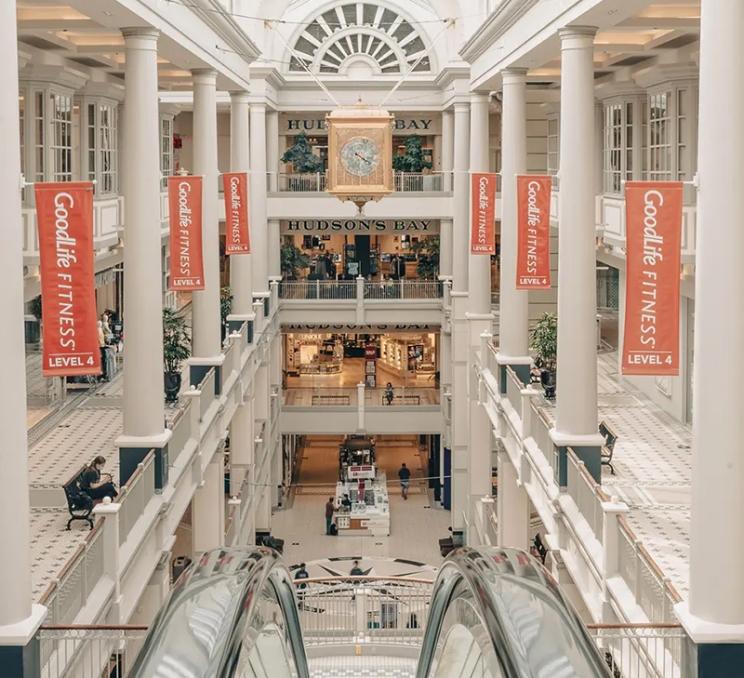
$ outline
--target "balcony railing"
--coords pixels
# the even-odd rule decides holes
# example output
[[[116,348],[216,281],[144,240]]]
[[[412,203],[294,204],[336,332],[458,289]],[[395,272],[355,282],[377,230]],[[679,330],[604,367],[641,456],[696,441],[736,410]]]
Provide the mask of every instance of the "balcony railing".
[[[395,172],[394,177],[394,191],[406,193],[431,192],[440,192],[444,190],[450,190],[451,180],[448,173],[439,172],[425,173],[413,173]],[[276,176],[276,183],[273,176],[269,176],[268,183],[271,191],[275,182],[277,192],[322,192],[326,190],[326,172],[306,174],[280,173]]]
[[[333,300],[350,301],[359,299],[372,300],[420,300],[441,299],[443,295],[443,283],[437,281],[415,280],[407,280],[372,282],[367,282],[362,278],[358,278],[354,281],[312,280],[298,281],[281,281],[279,287],[279,297],[284,300]]]
[[[117,501],[121,504],[119,519],[119,545],[123,544],[127,539],[138,518],[143,515],[145,508],[155,493],[155,476],[154,472],[155,452],[151,450],[122,488]]]
[[[291,387],[284,390],[284,407],[306,407],[350,408],[356,409],[359,405],[360,390],[357,386],[344,388],[308,386],[310,387]],[[385,388],[370,388],[366,387],[362,390],[363,394],[363,403],[366,408],[397,407],[412,407],[438,405],[440,401],[440,389],[433,387],[419,387],[397,386],[393,390],[392,399],[388,398]]]

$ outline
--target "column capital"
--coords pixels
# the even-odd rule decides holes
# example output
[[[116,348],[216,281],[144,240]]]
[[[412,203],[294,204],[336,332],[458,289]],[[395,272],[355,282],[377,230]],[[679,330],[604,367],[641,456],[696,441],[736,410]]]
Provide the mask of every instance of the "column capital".
[[[567,26],[558,30],[558,34],[561,41],[561,50],[566,49],[586,47],[593,45],[594,38],[598,30],[598,27],[588,26]]]
[[[502,83],[504,86],[509,85],[522,85],[526,83],[526,78],[528,69],[524,68],[507,68],[502,71]]]
[[[191,71],[193,84],[216,85],[217,73],[214,69],[204,68],[191,69]]]
[[[245,104],[248,105],[249,103],[249,93],[245,90],[237,90],[235,91],[231,91],[229,92],[231,103]]]
[[[470,101],[457,101],[452,105],[455,113],[461,112],[460,113],[469,111],[470,105]]]
[[[486,104],[490,103],[490,95],[486,92],[481,92],[475,91],[470,93],[470,100],[471,104]]]
[[[151,27],[124,27],[120,30],[125,40],[125,44],[126,48],[131,49],[131,48],[156,50],[160,31]]]

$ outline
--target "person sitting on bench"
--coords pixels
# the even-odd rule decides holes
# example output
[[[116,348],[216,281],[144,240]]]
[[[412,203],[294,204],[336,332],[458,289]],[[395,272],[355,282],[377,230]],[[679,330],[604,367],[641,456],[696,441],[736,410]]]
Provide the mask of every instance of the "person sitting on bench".
[[[112,477],[110,473],[100,473],[106,462],[105,457],[98,455],[84,471],[81,478],[81,490],[94,500],[102,499],[108,496],[112,499],[116,498],[118,493],[113,483]]]

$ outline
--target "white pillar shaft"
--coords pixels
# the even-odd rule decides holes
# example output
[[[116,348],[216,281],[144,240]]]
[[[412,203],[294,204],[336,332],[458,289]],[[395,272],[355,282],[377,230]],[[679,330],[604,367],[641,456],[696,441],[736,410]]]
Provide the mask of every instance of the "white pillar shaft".
[[[269,190],[272,192],[277,192],[278,178],[279,154],[279,131],[278,112],[273,110],[266,113],[266,147],[268,179]]]
[[[456,103],[454,114],[454,144],[453,181],[454,225],[452,242],[453,246],[453,270],[454,282],[453,289],[457,292],[468,292],[468,283],[469,230],[470,226],[469,203],[469,195],[470,185],[468,172],[469,162],[469,126],[470,122],[469,103]]]
[[[254,429],[253,423],[252,400],[247,400],[243,404],[239,405],[230,426],[230,476],[231,482],[230,493],[234,496],[238,494],[244,478],[249,471],[248,465],[253,463]],[[248,497],[240,497],[242,501],[247,501]]]
[[[517,484],[518,477],[515,469],[506,455],[502,454],[499,460],[499,490],[497,500],[498,534],[499,546],[510,547],[527,550],[529,539],[529,498],[525,489]]]
[[[526,70],[504,71],[503,78],[502,126],[502,172],[501,195],[502,199],[500,277],[500,353],[505,356],[523,357],[528,355],[528,292],[516,289],[517,236],[517,188],[516,175],[525,173],[527,169],[526,134]]]
[[[470,121],[470,171],[475,172],[487,172],[489,168],[489,96],[485,94],[473,94],[471,98]],[[491,312],[491,296],[490,255],[474,255],[470,254],[469,259],[468,277],[469,281],[469,309],[471,313],[480,314],[487,314]],[[472,191],[468,190],[468,198]]]
[[[250,165],[249,106],[247,93],[243,92],[231,93],[231,171],[249,171]],[[252,254],[243,254],[230,256],[230,280],[233,297],[232,311],[234,314],[245,315],[252,312]]]
[[[741,266],[744,236],[739,217],[744,211],[744,130],[740,121],[744,107],[744,82],[741,77],[744,49],[740,31],[744,23],[744,4],[737,0],[703,0],[701,15],[698,214],[703,223],[698,227],[696,268],[693,457],[690,566],[690,613],[706,621],[721,624],[744,624],[744,542],[740,536],[744,490],[744,458],[740,447],[744,438],[743,395],[737,379],[720,378],[723,365],[727,375],[741,374],[744,357],[738,348],[744,344],[744,310],[740,302],[744,294],[744,270]]]
[[[447,276],[451,277],[453,273],[452,258],[453,260],[453,223],[452,219],[443,219],[440,223],[440,255],[439,274],[443,276]]]
[[[126,357],[123,380],[123,434],[130,436],[150,436],[162,433],[164,417],[162,325],[162,270],[160,220],[160,179],[157,44],[158,32],[150,29],[125,29],[126,54],[125,81],[127,103],[123,110],[123,125],[126,142],[123,146],[123,171],[122,182],[126,210],[124,260],[124,318],[126,330]]]
[[[280,250],[281,246],[280,229],[280,224],[279,220],[267,220],[267,239],[268,261],[268,276],[281,277],[281,267]]]
[[[224,484],[224,458],[220,451],[205,469],[203,477],[203,485],[196,490],[192,502],[192,543],[195,556],[198,557],[202,552],[211,550],[224,545],[224,515],[225,507]]]
[[[454,112],[448,109],[442,112],[442,138],[441,167],[443,174],[443,189],[446,191],[452,190],[452,178],[451,173],[453,169],[454,155]]]
[[[221,346],[220,327],[220,284],[219,259],[218,186],[219,173],[218,165],[216,87],[216,72],[207,70],[193,71],[194,102],[193,125],[193,173],[204,177],[203,206],[203,249],[205,289],[192,294],[193,321],[192,340],[192,354],[198,358],[212,358],[219,355]]]
[[[558,393],[556,428],[558,433],[570,435],[588,435],[597,433],[596,352],[596,273],[594,185],[594,102],[593,47],[594,28],[572,27],[560,31],[562,66],[561,94],[560,181],[559,212],[560,236],[558,286]]]
[[[251,213],[253,264],[253,290],[257,293],[268,292],[268,258],[267,209],[266,205],[267,195],[266,164],[267,160],[266,149],[266,104],[252,104],[250,111],[250,148],[252,171],[250,178],[251,194]]]
[[[25,349],[23,330],[23,255],[20,180],[20,139],[19,135],[17,39],[16,30],[16,3],[1,3],[0,8],[0,55],[0,81],[6,94],[0,101],[0,142],[6,151],[0,167],[0,196],[3,206],[4,221],[0,262],[5,277],[0,302],[4,328],[0,335],[0,352],[5,358],[3,369],[3,387],[0,391],[0,417],[3,440],[0,446],[0,466],[3,476],[3,490],[0,494],[0,539],[5,553],[0,562],[0,626],[18,623],[31,615],[29,503],[27,456]]]

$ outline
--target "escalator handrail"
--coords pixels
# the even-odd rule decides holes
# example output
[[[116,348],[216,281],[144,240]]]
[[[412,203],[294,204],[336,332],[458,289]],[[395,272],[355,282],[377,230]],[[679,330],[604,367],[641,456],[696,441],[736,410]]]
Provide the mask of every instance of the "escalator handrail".
[[[551,598],[553,603],[565,612],[569,632],[580,646],[585,649],[594,666],[595,676],[604,678],[611,675],[593,639],[548,572],[532,557],[520,550],[491,547],[461,547],[452,552],[445,561],[434,584],[428,621],[424,634],[417,667],[416,678],[429,678],[445,618],[450,604],[466,590],[474,604],[500,660],[503,675],[507,678],[530,678],[532,673],[527,670],[519,649],[510,642],[509,621],[500,606],[496,604],[490,586],[485,578],[507,575],[514,580],[523,580],[525,586],[538,587]],[[519,563],[520,570],[513,567],[515,562]]]
[[[143,646],[129,675],[133,678],[153,678],[158,666],[157,657],[162,655],[162,650],[194,640],[168,636],[168,625],[176,621],[185,621],[199,608],[194,602],[213,584],[230,579],[235,589],[231,598],[230,614],[225,614],[215,634],[215,651],[208,656],[202,667],[201,678],[230,676],[242,648],[244,632],[249,626],[260,599],[260,594],[270,588],[276,596],[286,628],[298,678],[310,678],[292,579],[276,551],[263,547],[231,547],[205,552],[198,562],[192,564],[180,577],[151,625]],[[222,566],[229,562],[230,570]]]

